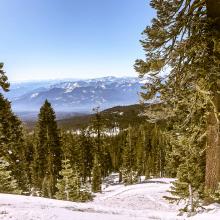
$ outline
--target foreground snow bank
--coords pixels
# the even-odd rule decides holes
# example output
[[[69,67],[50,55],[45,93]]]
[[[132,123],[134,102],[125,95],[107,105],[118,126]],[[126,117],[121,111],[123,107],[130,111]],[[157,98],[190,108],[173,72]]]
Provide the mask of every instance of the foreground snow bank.
[[[217,204],[212,204],[208,206],[204,207],[207,210],[202,213],[199,213],[196,215],[188,219],[191,220],[219,220],[220,218],[220,204],[215,203]]]
[[[154,179],[148,182],[129,186],[118,185],[110,186],[104,189],[103,193],[96,195],[94,201],[86,203],[77,203],[55,200],[36,197],[30,197],[14,195],[0,194],[0,219],[4,220],[79,220],[139,220],[156,219],[171,220],[186,219],[185,217],[177,216],[179,207],[169,204],[162,196],[168,195],[167,190],[169,189],[172,179]],[[212,211],[194,216],[190,220],[207,219],[205,220],[214,219],[220,219],[220,207],[217,205],[213,205]]]

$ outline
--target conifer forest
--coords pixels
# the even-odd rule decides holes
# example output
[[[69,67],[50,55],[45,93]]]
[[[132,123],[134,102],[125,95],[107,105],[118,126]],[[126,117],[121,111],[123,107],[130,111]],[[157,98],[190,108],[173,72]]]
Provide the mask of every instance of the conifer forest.
[[[3,59],[0,65],[0,193],[39,197],[81,203],[92,202],[98,194],[103,194],[103,183],[107,187],[112,183],[107,179],[112,175],[118,175],[118,182],[113,184],[128,187],[138,184],[142,185],[143,177],[146,182],[156,179],[172,178],[172,184],[163,199],[169,204],[180,204],[180,213],[188,213],[188,217],[193,216],[208,205],[220,203],[220,0],[151,0],[148,6],[153,10],[154,16],[150,24],[143,31],[139,39],[144,56],[131,63],[138,77],[145,80],[139,95],[141,103],[131,108],[138,109],[138,113],[128,107],[129,114],[112,114],[98,106],[94,108],[88,120],[83,124],[84,117],[80,117],[80,126],[72,126],[69,120],[67,126],[60,126],[57,116],[50,98],[45,99],[38,112],[37,118],[33,126],[28,126],[13,110],[11,101],[5,96],[10,90],[10,79],[6,70],[7,66]]]

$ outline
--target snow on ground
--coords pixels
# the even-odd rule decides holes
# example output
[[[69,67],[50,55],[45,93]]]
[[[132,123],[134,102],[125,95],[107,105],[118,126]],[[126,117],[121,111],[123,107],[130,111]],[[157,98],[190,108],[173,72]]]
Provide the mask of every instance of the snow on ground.
[[[204,207],[205,209],[206,207],[206,212],[201,213],[194,216],[188,219],[191,220],[219,220],[220,218],[220,204],[215,203],[217,204],[212,204],[208,206]]]
[[[119,185],[112,185],[104,189],[103,193],[97,194],[93,201],[86,203],[78,203],[35,197],[14,195],[0,194],[0,220],[143,220],[156,219],[171,220],[186,219],[186,217],[181,216],[177,216],[178,212],[178,207],[167,202],[162,196],[168,195],[167,191],[169,188],[171,179],[153,179],[149,182],[129,186]],[[200,214],[188,219],[191,220],[199,220],[220,219],[220,207],[217,205],[213,205],[210,212]]]

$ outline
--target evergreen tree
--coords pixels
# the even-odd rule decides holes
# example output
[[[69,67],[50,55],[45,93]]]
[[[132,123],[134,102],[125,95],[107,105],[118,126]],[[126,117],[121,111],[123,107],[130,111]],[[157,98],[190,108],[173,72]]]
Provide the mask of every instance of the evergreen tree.
[[[122,130],[123,131],[120,131],[118,135],[111,136],[106,138],[106,142],[109,143],[109,151],[111,159],[111,165],[113,170],[117,172],[121,170],[120,169],[122,162],[122,151],[124,143],[124,141],[126,138],[126,132]]]
[[[55,193],[56,189],[55,187],[57,180],[59,176],[59,172],[61,169],[61,160],[62,156],[61,151],[61,146],[60,139],[57,126],[55,114],[52,108],[50,103],[46,100],[44,104],[41,108],[39,113],[37,126],[36,131],[36,138],[37,138],[35,147],[34,160],[32,168],[33,173],[32,175],[33,183],[34,187],[40,190],[43,196],[52,198]]]
[[[25,172],[27,176],[28,181],[29,191],[30,191],[32,185],[32,165],[34,158],[34,148],[36,141],[36,139],[33,133],[28,131],[24,130],[24,141],[25,155],[24,153],[26,165]],[[24,175],[24,170],[22,170],[22,171]]]
[[[204,198],[204,192],[205,158],[205,153],[198,155],[198,146],[193,143],[194,137],[191,137],[192,142],[189,143],[190,138],[187,138],[179,136],[178,140],[171,144],[174,146],[171,154],[176,154],[175,156],[179,158],[180,163],[177,167],[177,180],[173,184],[170,191],[174,197],[167,198],[172,201],[176,201],[187,200],[186,205],[183,210],[185,211],[194,212],[197,207],[200,206],[200,198]]]
[[[101,153],[102,141],[102,134],[103,126],[103,122],[101,114],[99,110],[99,108],[96,108],[92,110],[95,112],[95,116],[92,122],[92,128],[94,131],[94,132],[96,139],[95,138],[96,142],[96,149],[95,149],[98,156],[100,157],[102,157],[98,155]]]
[[[78,164],[76,165],[79,166],[79,151],[78,146],[80,141],[78,140],[80,139],[78,134],[75,134],[71,132],[67,131],[62,131],[61,134],[61,139],[62,151],[67,158],[69,158],[71,166],[74,166],[74,164]]]
[[[2,88],[4,92],[5,90],[6,92],[9,91],[9,87],[10,85],[7,80],[8,80],[7,75],[6,77],[5,73],[3,69],[4,65],[3,63],[0,63],[0,88]]]
[[[122,157],[123,161],[122,165],[122,169],[121,169],[123,181],[126,184],[132,184],[136,182],[137,182],[137,178],[136,163],[136,156],[134,147],[132,143],[132,136],[131,134],[132,130],[131,126],[129,126],[127,136],[125,145],[123,149],[123,153]]]
[[[88,188],[86,184],[82,184],[80,174],[76,165],[72,168],[70,164],[70,160],[68,159],[64,159],[66,160],[62,160],[62,171],[61,169],[60,174],[61,178],[58,181],[56,186],[58,189],[55,196],[57,199],[61,199],[69,201],[77,201],[84,202],[92,199],[91,193]]]
[[[137,156],[136,154],[137,160],[137,175],[140,176],[144,174],[144,172],[145,166],[144,168],[145,162],[146,157],[145,159],[146,154],[145,151],[146,140],[146,136],[145,131],[143,125],[140,125],[138,133],[139,133],[138,137],[139,136],[137,144]]]
[[[2,158],[0,158],[0,192],[3,193],[19,193],[18,186],[16,181],[11,174],[11,172],[12,171],[8,170],[9,164],[7,161]]]
[[[163,134],[162,133],[161,129],[155,124],[153,129],[152,130],[151,139],[151,143],[153,151],[154,163],[154,175],[161,177],[165,176],[164,175],[165,169],[165,154],[166,148],[165,143],[165,138]]]
[[[17,179],[17,183],[21,189],[26,191],[29,187],[28,174],[23,171],[27,169],[26,152],[26,148],[24,142],[23,129],[21,121],[15,116],[11,109],[11,106],[9,101],[3,97],[3,96],[0,92],[0,157],[4,157],[8,161],[9,165],[8,169],[11,171],[11,175],[16,179]],[[5,91],[9,91],[9,83],[7,82],[7,78],[4,71],[2,69],[4,64],[0,63],[0,87]]]
[[[220,12],[219,8],[220,0],[209,0],[203,1],[191,0],[187,1],[151,0],[151,6],[157,11],[157,16],[152,21],[152,25],[143,31],[144,38],[141,42],[146,53],[146,60],[137,60],[135,66],[136,71],[143,77],[148,74],[149,80],[145,87],[146,91],[142,95],[145,100],[159,97],[162,103],[162,112],[158,113],[167,120],[169,128],[169,133],[174,141],[178,142],[179,148],[175,148],[175,154],[180,154],[181,151],[185,152],[189,152],[179,139],[181,137],[189,144],[185,145],[197,151],[197,160],[189,159],[194,165],[187,166],[189,158],[185,156],[180,162],[180,167],[178,172],[178,176],[186,177],[185,172],[191,173],[191,166],[199,167],[195,172],[195,177],[200,178],[200,173],[204,165],[204,157],[202,152],[206,151],[206,164],[205,179],[201,179],[199,190],[205,182],[206,189],[212,192],[216,190],[220,181],[220,162],[219,158],[220,152],[219,124],[220,100],[219,68],[220,58],[220,49],[219,45],[220,27]],[[190,186],[196,185],[198,179],[194,178]],[[154,120],[158,119],[158,114],[152,114]],[[169,72],[169,74],[160,74],[163,72]],[[186,179],[180,182],[190,182]]]
[[[58,199],[62,199],[70,201],[76,201],[79,199],[80,195],[80,184],[81,186],[79,172],[77,171],[76,166],[72,169],[70,164],[70,160],[66,159],[62,161],[62,170],[58,173],[60,173],[61,179],[58,179],[57,185],[56,186],[58,189],[55,196]]]
[[[104,134],[105,128],[105,123],[106,121],[102,114],[99,110],[99,108],[95,108],[94,110],[95,114],[92,123],[92,129],[94,132],[94,142],[95,140],[94,147],[94,154],[96,155],[101,167],[101,175],[102,177],[106,177],[111,169],[111,157],[109,152],[107,148],[108,148],[108,144],[105,141],[105,132]]]
[[[18,181],[18,185],[24,190],[28,190],[28,184],[29,186],[27,175],[27,173],[23,171],[26,170],[27,166],[25,155],[26,150],[23,135],[23,128],[21,122],[12,112],[10,103],[0,94],[0,150],[0,157],[5,157],[9,163],[9,168],[12,172],[12,174],[17,180]]]
[[[98,163],[98,158],[99,157],[95,156],[94,163],[92,171],[92,192],[97,193],[97,192],[101,192],[102,191],[101,186],[102,182],[101,173],[101,169],[99,161]]]
[[[93,144],[89,134],[87,134],[85,130],[81,130],[81,133],[78,138],[78,143],[76,147],[77,147],[78,154],[78,158],[77,158],[80,175],[81,175],[83,183],[85,183],[87,182],[87,178],[91,179],[91,175],[93,164]]]

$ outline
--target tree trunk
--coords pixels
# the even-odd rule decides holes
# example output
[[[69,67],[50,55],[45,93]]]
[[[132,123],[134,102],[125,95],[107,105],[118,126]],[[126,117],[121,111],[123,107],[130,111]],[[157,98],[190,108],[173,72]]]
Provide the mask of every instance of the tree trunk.
[[[220,24],[220,0],[206,0],[207,12],[208,17],[213,19],[216,20],[215,23],[218,27]]]
[[[215,106],[216,110],[211,112],[210,112],[208,120],[207,136],[206,157],[206,189],[210,191],[210,192],[214,192],[217,188],[220,181],[220,142],[219,121],[219,116],[220,108],[219,103],[220,105],[220,95],[216,93],[212,101]],[[217,87],[216,90],[217,92]]]
[[[220,181],[220,139],[219,124],[220,116],[219,118],[220,110],[220,95],[218,91],[220,91],[220,86],[217,81],[212,87],[212,91],[213,96],[212,100],[213,106],[212,111],[210,111],[207,123],[207,134],[206,157],[206,168],[205,183],[206,189],[210,192],[214,192],[217,188]],[[206,2],[207,10],[207,14],[208,18],[213,20],[214,23],[210,26],[210,34],[215,36],[219,38],[220,36],[220,0],[207,0]],[[209,49],[212,56],[213,54],[214,44],[212,41]]]
[[[189,195],[189,207],[190,217],[194,211],[194,207],[193,194],[192,188],[191,184],[188,185]]]

